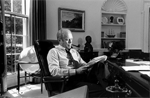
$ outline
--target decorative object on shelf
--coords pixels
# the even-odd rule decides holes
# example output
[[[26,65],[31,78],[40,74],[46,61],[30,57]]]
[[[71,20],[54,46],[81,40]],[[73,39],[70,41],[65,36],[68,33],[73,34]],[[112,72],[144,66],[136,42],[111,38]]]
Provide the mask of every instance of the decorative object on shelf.
[[[110,29],[109,30],[108,34],[107,35],[106,33],[107,37],[111,37],[111,38],[115,37],[115,35],[114,30]]]
[[[126,36],[126,32],[120,32],[120,38],[125,38]]]
[[[109,19],[109,23],[113,24],[114,22],[114,16],[110,16]]]
[[[101,37],[104,37],[104,31],[101,32]]]
[[[111,48],[114,42],[113,40],[102,40],[102,48],[105,48],[109,50],[109,48]]]
[[[107,36],[107,37],[112,38],[116,37],[114,36],[116,35],[110,35],[112,34],[108,35]]]
[[[121,25],[125,24],[124,23],[124,18],[122,17],[118,17],[117,19],[117,23]]]
[[[110,54],[110,59],[117,60],[121,60],[122,59],[121,55],[121,51],[125,49],[125,45],[124,42],[120,41],[114,41],[111,43],[109,43],[109,47],[107,48]]]
[[[102,17],[102,22],[103,24],[107,24],[108,22],[108,21],[107,17]]]
[[[113,41],[111,41],[107,43],[108,45],[107,46],[108,50],[110,50],[113,44]]]
[[[67,28],[74,32],[84,32],[85,30],[85,11],[81,10],[72,9],[64,8],[58,8],[58,26],[59,28],[57,29],[66,28]]]
[[[112,41],[108,40],[102,40],[102,48],[104,48],[108,49],[109,45],[109,43]]]

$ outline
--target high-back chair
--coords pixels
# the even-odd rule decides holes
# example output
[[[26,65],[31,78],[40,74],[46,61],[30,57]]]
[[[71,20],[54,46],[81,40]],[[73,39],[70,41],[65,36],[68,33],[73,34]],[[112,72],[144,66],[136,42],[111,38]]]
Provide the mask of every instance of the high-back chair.
[[[48,93],[48,95],[49,97],[53,95],[53,92],[52,81],[53,83],[56,82],[54,83],[58,82],[62,82],[62,85],[60,91],[59,91],[60,93],[63,92],[65,84],[68,78],[66,77],[54,77],[50,74],[47,61],[47,57],[48,51],[54,47],[53,43],[51,42],[53,41],[47,40],[36,40],[34,44],[34,46],[37,57],[41,71],[41,73],[43,80],[42,78],[44,85],[45,83],[45,87]]]

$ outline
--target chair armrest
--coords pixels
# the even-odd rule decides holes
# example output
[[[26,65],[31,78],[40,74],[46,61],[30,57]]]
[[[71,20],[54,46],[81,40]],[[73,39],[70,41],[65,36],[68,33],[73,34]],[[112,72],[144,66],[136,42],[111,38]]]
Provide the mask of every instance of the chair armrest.
[[[44,82],[59,82],[66,81],[70,78],[67,76],[57,77],[49,76],[44,76],[43,79]]]

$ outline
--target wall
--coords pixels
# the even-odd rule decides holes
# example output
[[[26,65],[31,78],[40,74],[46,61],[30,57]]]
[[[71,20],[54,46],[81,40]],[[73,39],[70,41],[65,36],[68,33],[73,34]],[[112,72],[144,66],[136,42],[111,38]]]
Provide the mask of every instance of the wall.
[[[58,7],[70,8],[74,9],[85,10],[85,32],[73,32],[74,39],[73,42],[74,44],[78,44],[78,41],[80,41],[80,44],[81,42],[84,48],[85,38],[86,37],[84,36],[89,35],[93,38],[92,44],[95,50],[100,49],[101,42],[100,38],[101,26],[101,7],[105,0],[48,0],[46,1],[47,7],[47,39],[56,39],[56,34],[58,30]],[[133,48],[140,49],[142,48],[142,11],[142,0],[124,0],[127,6],[128,11],[127,12],[127,22],[126,20],[127,27],[126,25],[127,31],[127,41],[126,41],[128,50],[129,49],[135,49]]]
[[[127,48],[130,49],[142,49],[142,37],[143,33],[142,28],[143,27],[142,20],[142,13],[143,15],[142,10],[142,0],[124,0],[127,5],[128,9],[127,16],[127,21],[126,19],[127,25],[126,23],[127,29],[126,27],[127,31]]]

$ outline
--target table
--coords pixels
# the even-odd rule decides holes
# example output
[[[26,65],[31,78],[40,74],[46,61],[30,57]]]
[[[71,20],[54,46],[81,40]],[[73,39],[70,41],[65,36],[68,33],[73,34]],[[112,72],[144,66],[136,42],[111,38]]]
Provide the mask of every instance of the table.
[[[81,87],[65,92],[51,97],[49,98],[88,98],[88,92],[87,94],[88,88],[86,85]]]

